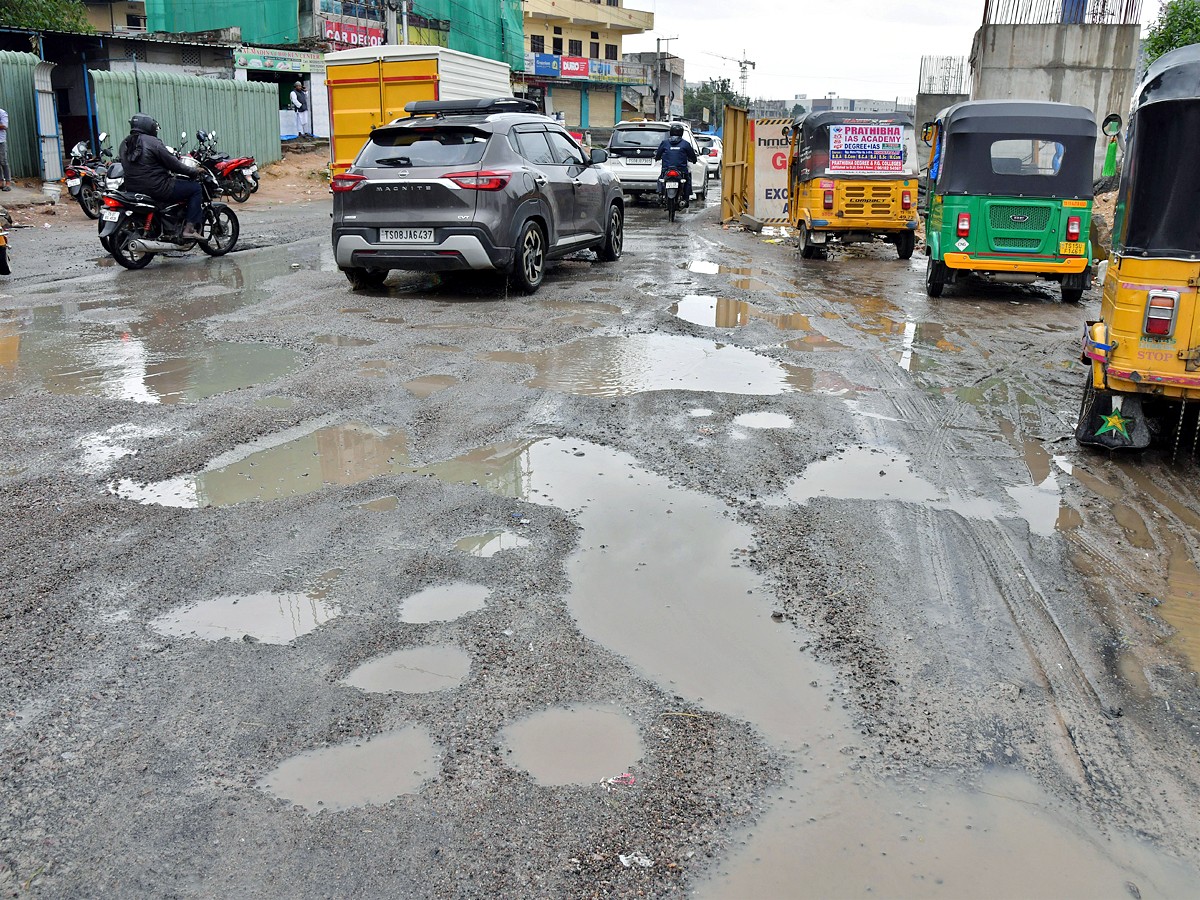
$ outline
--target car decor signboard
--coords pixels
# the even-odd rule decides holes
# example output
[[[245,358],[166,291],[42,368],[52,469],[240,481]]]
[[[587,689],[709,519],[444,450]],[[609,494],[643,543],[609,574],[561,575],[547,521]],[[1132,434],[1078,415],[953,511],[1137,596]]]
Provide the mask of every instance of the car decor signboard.
[[[587,79],[589,75],[589,59],[564,56],[560,58],[561,62],[561,76],[565,78],[578,78]]]
[[[318,17],[324,40],[330,43],[337,50],[370,46],[379,46],[383,44],[384,36],[383,29],[354,23],[341,22],[322,17]]]
[[[902,173],[904,169],[904,126],[899,124],[870,123],[829,125],[829,158],[828,171],[843,173]]]

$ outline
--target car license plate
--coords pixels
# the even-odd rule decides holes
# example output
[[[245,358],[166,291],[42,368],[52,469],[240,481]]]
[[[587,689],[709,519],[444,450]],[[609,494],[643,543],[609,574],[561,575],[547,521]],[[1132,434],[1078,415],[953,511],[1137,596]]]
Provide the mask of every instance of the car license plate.
[[[82,179],[76,178],[70,178],[65,181],[66,186],[71,187],[76,187],[80,185]]]
[[[1083,256],[1086,252],[1086,245],[1081,242],[1060,242],[1059,256]]]
[[[105,221],[117,221],[120,216],[119,212],[115,210],[104,210],[101,214],[102,219]]]
[[[415,228],[387,229],[380,229],[380,241],[388,243],[434,243],[434,230],[430,228]]]
[[[644,165],[649,166],[655,161],[650,158],[638,158],[629,158],[626,160],[628,165]]]
[[[666,182],[665,188],[670,189],[678,189],[680,183],[676,182]]]

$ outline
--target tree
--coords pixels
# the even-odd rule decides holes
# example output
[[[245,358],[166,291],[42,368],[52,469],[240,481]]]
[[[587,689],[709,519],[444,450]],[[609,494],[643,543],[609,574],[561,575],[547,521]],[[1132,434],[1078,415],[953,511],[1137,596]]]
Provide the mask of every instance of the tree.
[[[797,103],[793,105],[791,112],[792,117],[795,118],[808,112],[808,110],[801,104]]]
[[[36,30],[47,30],[89,33],[95,31],[88,22],[84,5],[80,0],[0,0],[0,26]]]
[[[710,126],[715,130],[721,128],[723,124],[724,107],[728,104],[744,107],[748,105],[747,100],[735,93],[729,78],[711,79],[697,87],[685,89],[684,106],[684,118],[695,123],[703,121],[703,110],[710,110]]]
[[[1161,3],[1158,18],[1150,28],[1146,41],[1147,62],[1152,62],[1166,53],[1183,46],[1200,43],[1200,0],[1167,0]]]

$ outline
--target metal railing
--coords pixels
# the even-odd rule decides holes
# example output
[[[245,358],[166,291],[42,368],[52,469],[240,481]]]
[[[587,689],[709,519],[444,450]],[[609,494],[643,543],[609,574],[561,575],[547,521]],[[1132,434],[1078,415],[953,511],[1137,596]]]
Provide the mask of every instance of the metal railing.
[[[986,0],[983,21],[984,25],[1044,24],[1089,24],[1140,25],[1143,0]]]

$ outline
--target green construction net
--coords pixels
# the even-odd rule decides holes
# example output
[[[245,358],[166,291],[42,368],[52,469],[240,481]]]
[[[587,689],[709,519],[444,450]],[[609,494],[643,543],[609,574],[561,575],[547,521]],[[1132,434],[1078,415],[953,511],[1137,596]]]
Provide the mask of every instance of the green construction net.
[[[174,33],[207,31],[233,27],[241,27],[241,40],[246,43],[272,45],[297,43],[299,37],[298,3],[294,0],[257,0],[250,2],[243,0],[193,0],[183,3],[172,0],[146,0],[147,27],[149,31]]]
[[[448,45],[451,49],[505,62],[515,71],[524,71],[524,30],[521,0],[414,0],[412,7],[414,13],[432,20],[437,20],[449,30]]]

